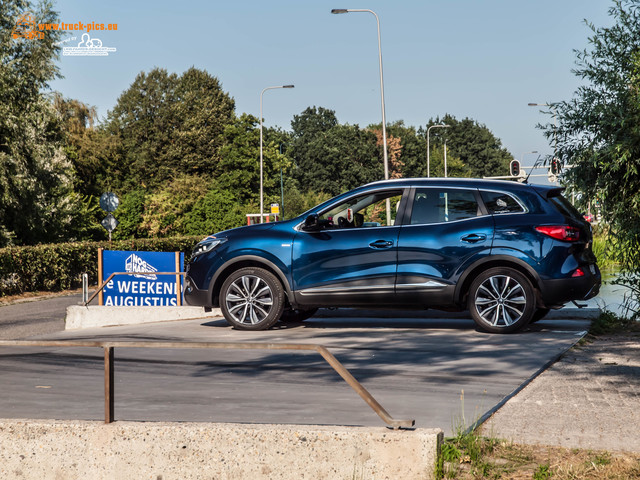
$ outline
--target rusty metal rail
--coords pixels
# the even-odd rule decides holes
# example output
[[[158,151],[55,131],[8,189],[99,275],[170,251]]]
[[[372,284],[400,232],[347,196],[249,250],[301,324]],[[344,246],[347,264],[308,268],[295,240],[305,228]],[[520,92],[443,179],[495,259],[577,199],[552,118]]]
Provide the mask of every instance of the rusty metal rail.
[[[86,302],[82,302],[85,307],[96,297],[113,278],[117,275],[167,275],[184,276],[187,274],[184,272],[114,272],[102,283]]]
[[[0,341],[0,347],[88,347],[98,347],[104,349],[104,380],[105,402],[105,423],[110,423],[114,421],[114,405],[115,401],[114,380],[115,373],[114,366],[114,348],[121,348],[188,349],[226,349],[249,350],[277,350],[314,351],[320,354],[326,361],[360,396],[378,415],[386,424],[395,429],[412,427],[415,423],[414,419],[408,420],[397,420],[391,417],[388,413],[366,389],[351,374],[335,357],[326,347],[314,344],[245,343],[228,342],[138,342],[104,341],[49,340],[41,341],[19,340]]]

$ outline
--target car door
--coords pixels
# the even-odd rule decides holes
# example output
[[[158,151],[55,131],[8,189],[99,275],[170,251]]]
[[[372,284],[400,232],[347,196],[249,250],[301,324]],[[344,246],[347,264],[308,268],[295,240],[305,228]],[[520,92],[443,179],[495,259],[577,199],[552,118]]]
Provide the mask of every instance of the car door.
[[[399,233],[398,244],[398,264],[396,284],[397,297],[399,301],[428,306],[451,306],[453,299],[456,282],[467,266],[479,258],[490,254],[493,239],[494,223],[491,215],[488,215],[476,189],[467,188],[435,187],[415,188],[408,199],[407,220]]]
[[[335,306],[384,304],[393,302],[397,261],[397,245],[400,229],[399,225],[409,189],[387,188],[360,193],[329,207],[319,214],[319,219],[325,227],[317,231],[306,231],[299,227],[292,246],[292,271],[296,300],[301,305],[318,305]],[[389,200],[389,211],[390,221],[387,222],[387,200]]]

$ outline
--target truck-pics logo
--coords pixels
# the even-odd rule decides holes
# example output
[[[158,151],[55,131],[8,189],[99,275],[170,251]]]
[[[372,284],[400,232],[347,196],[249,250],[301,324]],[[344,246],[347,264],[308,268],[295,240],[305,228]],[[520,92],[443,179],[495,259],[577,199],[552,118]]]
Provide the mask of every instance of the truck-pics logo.
[[[34,14],[30,12],[26,12],[18,17],[16,24],[12,32],[12,37],[15,39],[21,38],[34,39],[44,39],[44,32],[38,32]]]

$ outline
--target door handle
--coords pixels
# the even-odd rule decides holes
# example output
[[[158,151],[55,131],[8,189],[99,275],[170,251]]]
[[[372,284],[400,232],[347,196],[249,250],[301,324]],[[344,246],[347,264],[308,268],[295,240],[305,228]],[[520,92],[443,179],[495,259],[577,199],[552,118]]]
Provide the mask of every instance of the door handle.
[[[376,249],[382,249],[391,247],[394,243],[392,241],[378,240],[369,244],[370,247]]]
[[[469,243],[476,243],[480,242],[485,241],[487,237],[486,236],[485,234],[479,234],[473,233],[463,236],[461,239],[461,241]]]

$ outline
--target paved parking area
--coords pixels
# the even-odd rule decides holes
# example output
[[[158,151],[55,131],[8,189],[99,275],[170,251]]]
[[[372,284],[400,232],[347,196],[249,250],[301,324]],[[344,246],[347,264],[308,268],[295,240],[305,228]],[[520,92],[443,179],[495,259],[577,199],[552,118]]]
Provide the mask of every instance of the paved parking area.
[[[414,418],[418,427],[440,427],[448,434],[488,413],[576,342],[588,327],[589,312],[570,309],[551,313],[553,320],[543,320],[518,335],[494,335],[476,331],[473,321],[458,313],[322,310],[317,316],[303,323],[262,332],[243,332],[230,329],[224,320],[199,320],[96,329],[40,335],[39,339],[86,339],[295,343],[315,343],[325,345],[377,399],[394,418]],[[354,425],[379,426],[383,422],[317,353],[272,351],[116,349],[116,419]],[[98,349],[1,348],[0,361],[0,418],[103,419],[103,352]]]

